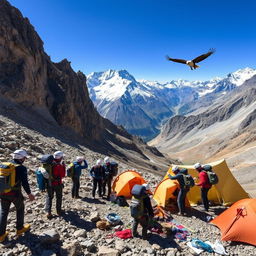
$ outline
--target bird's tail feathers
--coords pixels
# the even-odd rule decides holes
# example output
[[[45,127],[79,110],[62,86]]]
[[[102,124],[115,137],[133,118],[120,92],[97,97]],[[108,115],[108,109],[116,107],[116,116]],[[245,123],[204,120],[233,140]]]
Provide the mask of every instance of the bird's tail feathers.
[[[201,67],[200,66],[195,64],[194,67],[194,69]]]

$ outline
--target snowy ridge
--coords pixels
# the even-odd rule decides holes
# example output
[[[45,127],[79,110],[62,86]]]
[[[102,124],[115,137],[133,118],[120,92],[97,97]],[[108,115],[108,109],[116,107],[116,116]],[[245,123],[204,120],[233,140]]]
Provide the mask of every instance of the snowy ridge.
[[[256,75],[256,70],[251,68],[244,68],[229,74],[223,78],[217,77],[207,81],[190,81],[181,79],[173,80],[169,82],[161,83],[157,81],[137,80],[125,70],[109,70],[105,72],[96,72],[92,73],[87,76],[87,83],[90,96],[100,114],[104,117],[109,119],[116,124],[124,126],[130,133],[142,136],[151,127],[153,127],[153,133],[157,132],[165,120],[170,117],[177,114],[185,114],[195,110],[193,106],[199,99],[203,101],[209,94],[212,100],[223,95],[237,87],[242,85],[245,81]],[[138,119],[143,121],[137,126]]]

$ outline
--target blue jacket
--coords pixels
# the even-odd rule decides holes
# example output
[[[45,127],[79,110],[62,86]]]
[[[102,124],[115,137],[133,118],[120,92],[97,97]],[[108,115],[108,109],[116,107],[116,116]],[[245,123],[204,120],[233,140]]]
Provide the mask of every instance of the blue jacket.
[[[80,171],[87,168],[88,168],[88,165],[85,159],[83,162],[83,166],[82,164],[75,161],[74,163],[73,161],[74,167],[74,176],[79,177],[80,177],[82,172]]]

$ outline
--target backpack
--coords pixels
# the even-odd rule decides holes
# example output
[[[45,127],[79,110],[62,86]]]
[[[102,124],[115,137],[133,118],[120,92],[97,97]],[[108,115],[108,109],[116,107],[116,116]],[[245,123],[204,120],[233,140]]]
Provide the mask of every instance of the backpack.
[[[40,170],[41,169],[37,169],[36,172],[37,184],[40,191],[45,191],[46,188],[45,183],[45,179],[43,175]]]
[[[184,183],[184,187],[186,188],[190,188],[194,186],[195,184],[193,179],[191,175],[187,174],[188,175],[182,174],[183,175]]]
[[[41,191],[44,191],[46,188],[46,184],[47,182],[48,186],[51,186],[51,182],[54,178],[53,177],[53,172],[52,168],[54,164],[54,159],[53,155],[47,154],[46,155],[42,155],[39,159],[39,160],[42,164],[42,167],[39,167],[36,172],[37,179],[37,183],[38,187]],[[48,174],[45,178],[40,169],[41,168],[45,169]]]
[[[42,162],[40,163],[47,164],[52,164],[54,160],[54,159],[53,155],[47,154],[45,155],[43,155],[38,159]]]
[[[216,173],[214,171],[213,173],[212,166],[210,165],[207,165],[203,166],[204,171],[207,173],[209,182],[210,184],[214,185],[218,183],[218,177]]]
[[[132,195],[136,197],[143,197],[141,196],[145,195],[145,187],[141,185],[135,184],[132,189],[131,192]]]
[[[71,178],[75,177],[74,176],[75,167],[74,169],[74,163],[72,163],[68,165],[67,170],[67,176]]]
[[[107,177],[112,176],[116,176],[118,173],[118,164],[115,162],[111,162],[109,166],[105,166],[105,176]]]
[[[118,173],[118,164],[115,162],[111,162],[111,174],[112,176],[116,176]]]
[[[16,173],[16,168],[18,165],[9,162],[5,162],[0,164],[0,193],[7,193],[11,191],[14,187],[16,184],[15,185]]]
[[[143,198],[137,198],[133,197],[130,203],[130,212],[132,217],[135,218],[139,218],[143,216],[144,214],[144,207]]]

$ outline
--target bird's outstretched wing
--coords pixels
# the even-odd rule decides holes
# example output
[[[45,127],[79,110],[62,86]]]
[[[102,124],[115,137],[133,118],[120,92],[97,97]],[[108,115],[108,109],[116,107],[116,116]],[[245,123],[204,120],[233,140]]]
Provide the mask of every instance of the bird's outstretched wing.
[[[211,49],[207,52],[209,53],[203,54],[193,59],[193,62],[196,63],[200,62],[208,57],[215,52],[215,49]]]
[[[187,61],[182,59],[176,59],[170,58],[167,54],[166,59],[168,60],[180,63],[186,64]]]

